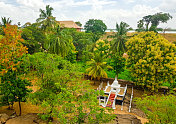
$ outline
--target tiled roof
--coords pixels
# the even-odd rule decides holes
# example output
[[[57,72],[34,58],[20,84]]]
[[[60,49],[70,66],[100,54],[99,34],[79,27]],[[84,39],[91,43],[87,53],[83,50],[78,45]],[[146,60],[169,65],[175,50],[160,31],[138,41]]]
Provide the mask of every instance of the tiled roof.
[[[82,29],[83,28],[79,26],[73,21],[56,21],[58,22],[62,25],[61,26],[65,27],[70,28]]]

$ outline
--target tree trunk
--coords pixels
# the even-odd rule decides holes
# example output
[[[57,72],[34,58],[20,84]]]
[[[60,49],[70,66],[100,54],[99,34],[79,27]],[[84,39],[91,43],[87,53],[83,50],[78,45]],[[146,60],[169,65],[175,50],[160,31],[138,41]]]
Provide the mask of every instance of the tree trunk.
[[[118,80],[118,72],[116,75],[116,76]]]
[[[21,116],[21,104],[19,99],[19,108],[20,112],[19,110],[19,116]]]

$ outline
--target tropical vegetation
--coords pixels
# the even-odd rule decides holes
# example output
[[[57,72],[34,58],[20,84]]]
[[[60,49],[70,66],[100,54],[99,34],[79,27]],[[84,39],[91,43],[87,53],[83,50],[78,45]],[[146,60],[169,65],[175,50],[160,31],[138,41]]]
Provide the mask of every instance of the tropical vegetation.
[[[111,32],[111,34],[105,38],[107,26],[102,20],[96,19],[89,19],[84,26],[86,32],[80,32],[72,28],[63,28],[53,15],[52,13],[54,9],[48,4],[45,10],[39,9],[40,14],[35,23],[27,23],[20,27],[20,22],[18,25],[12,25],[10,18],[2,17],[2,22],[0,26],[0,106],[7,105],[9,109],[12,109],[14,104],[18,102],[20,111],[19,116],[22,112],[21,102],[28,102],[39,107],[42,113],[38,114],[40,118],[49,123],[55,119],[60,123],[107,123],[115,118],[112,109],[100,107],[98,101],[97,97],[104,94],[103,91],[95,90],[91,86],[99,85],[103,78],[114,78],[115,76],[119,79],[123,79],[133,81],[140,89],[149,91],[151,94],[158,93],[158,89],[162,86],[167,84],[171,90],[176,87],[176,48],[175,44],[167,40],[157,32],[159,24],[166,22],[173,17],[168,13],[158,13],[146,16],[138,22],[138,32],[133,33],[129,38],[128,32],[132,28],[125,22],[116,23],[116,32]],[[146,115],[150,123],[175,123],[174,113],[175,111],[175,96],[171,94],[164,96],[157,95],[149,96],[145,96],[136,100],[136,104]],[[94,80],[94,84],[91,84],[90,81],[85,81],[84,76],[90,76],[90,80]],[[82,25],[79,21],[75,23],[81,27]],[[31,89],[37,87],[35,91]]]

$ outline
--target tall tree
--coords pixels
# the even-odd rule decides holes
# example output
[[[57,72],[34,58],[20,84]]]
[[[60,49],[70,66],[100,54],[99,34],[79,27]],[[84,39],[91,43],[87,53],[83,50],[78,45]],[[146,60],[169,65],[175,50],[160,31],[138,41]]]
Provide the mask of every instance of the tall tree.
[[[172,16],[168,13],[164,13],[160,12],[153,15],[150,15],[144,16],[142,20],[139,20],[138,24],[138,28],[137,31],[153,31],[157,32],[157,26],[161,23],[167,23],[168,20],[172,19]]]
[[[102,77],[106,78],[108,77],[106,72],[105,69],[112,69],[112,67],[108,65],[107,66],[107,62],[105,62],[105,59],[103,55],[102,57],[100,53],[95,53],[94,56],[94,58],[87,62],[89,66],[90,67],[86,69],[86,70],[91,77],[95,79],[97,78],[99,81]],[[94,83],[95,85],[95,82]]]
[[[95,42],[103,35],[107,28],[107,25],[106,27],[105,22],[104,24],[102,20],[94,19],[89,19],[89,21],[87,21],[84,27],[86,31],[86,33],[90,33],[90,32],[94,34],[94,42]]]
[[[128,24],[124,22],[119,23],[121,24],[116,24],[116,31],[117,31],[114,35],[110,36],[108,36],[114,38],[112,41],[111,49],[112,53],[118,53],[119,55],[124,53],[126,50],[125,41],[126,43],[127,37],[127,32],[133,28],[130,28]]]
[[[176,54],[175,56],[176,50],[176,46],[172,43],[171,43],[163,37],[156,33],[152,32],[142,32],[127,41],[126,44],[128,50],[127,52],[129,56],[128,55],[127,61],[127,65],[129,68],[134,79],[132,80],[138,85],[144,86],[153,91],[157,91],[159,87],[162,83],[167,82],[173,85],[176,78],[176,71],[175,67],[176,63]]]
[[[43,31],[39,30],[38,29],[34,24],[30,25],[29,25],[23,28],[22,29],[22,35],[21,33],[22,38],[26,41],[23,43],[26,47],[27,45],[28,51],[28,53],[32,54],[36,52],[43,51],[44,46],[43,48],[43,46],[46,41],[47,43],[47,39],[46,36]]]
[[[29,82],[18,77],[19,71],[22,66],[21,67],[22,59],[21,59],[27,52],[27,48],[22,45],[23,40],[24,41],[21,37],[21,32],[19,31],[17,26],[13,25],[14,26],[7,24],[5,28],[4,26],[4,31],[5,35],[0,40],[0,80],[1,78],[0,88],[2,97],[0,97],[4,100],[5,99],[7,103],[11,102],[11,104],[12,104],[17,101],[19,102],[20,114],[21,116],[21,106],[20,102],[24,101],[25,98],[28,93],[29,92],[30,92],[26,86],[30,86],[30,82]]]
[[[2,26],[6,26],[6,24],[11,24],[12,22],[13,21],[9,19],[11,18],[1,17],[2,22]]]
[[[52,16],[52,11],[55,10],[51,7],[49,6],[51,5],[46,5],[46,10],[42,10],[42,9],[39,10],[40,12],[39,18],[36,20],[40,25],[42,30],[49,32],[53,30],[53,28],[55,28],[57,24],[55,19],[56,18]]]
[[[72,36],[68,34],[68,30],[66,29],[62,29],[61,31],[60,29],[57,35],[52,33],[47,35],[47,40],[48,38],[47,42],[44,43],[44,49],[49,52],[52,53],[59,55],[63,57],[67,56],[70,51],[75,50],[75,45],[74,47],[72,40],[73,42],[73,40]]]
[[[17,60],[22,57],[22,56],[28,52],[26,47],[25,47],[21,44],[25,41],[21,38],[21,33],[17,28],[17,26],[14,26],[8,25],[4,28],[5,36],[0,39],[0,69],[0,75],[6,73],[10,70],[16,70],[16,66],[20,64],[20,61]]]

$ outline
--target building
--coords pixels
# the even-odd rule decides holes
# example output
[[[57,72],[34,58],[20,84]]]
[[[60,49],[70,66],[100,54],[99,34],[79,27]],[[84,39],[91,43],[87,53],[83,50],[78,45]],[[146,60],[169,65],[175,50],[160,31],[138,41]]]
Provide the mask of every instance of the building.
[[[82,27],[78,26],[74,21],[56,21],[60,23],[61,27],[71,28],[75,28],[77,31],[81,31]]]

